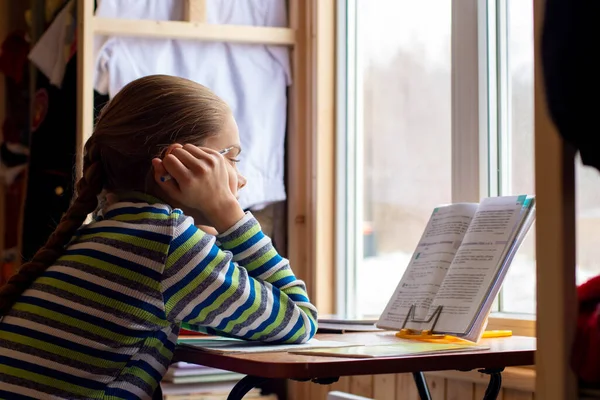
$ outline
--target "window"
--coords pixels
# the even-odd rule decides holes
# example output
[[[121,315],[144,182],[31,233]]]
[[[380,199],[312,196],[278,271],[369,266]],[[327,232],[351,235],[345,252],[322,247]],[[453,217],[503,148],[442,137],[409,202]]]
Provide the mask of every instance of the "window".
[[[338,309],[362,315],[380,315],[403,273],[434,206],[451,201],[476,201],[483,196],[534,193],[534,64],[533,1],[519,0],[378,0],[339,0],[338,101],[342,106],[338,121],[337,216]],[[600,176],[597,172],[577,165],[578,283],[600,272],[600,251],[593,243],[593,232],[600,231]],[[535,314],[535,225],[515,257],[496,305],[496,312]],[[462,98],[476,95],[477,113],[461,105],[473,99]],[[470,137],[461,124],[466,120],[479,128]],[[475,73],[469,69],[469,57],[476,61]]]

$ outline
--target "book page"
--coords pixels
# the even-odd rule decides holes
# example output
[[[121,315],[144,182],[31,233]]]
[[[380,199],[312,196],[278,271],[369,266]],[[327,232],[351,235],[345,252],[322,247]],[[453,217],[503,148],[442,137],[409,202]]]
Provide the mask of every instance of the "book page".
[[[470,224],[478,206],[476,203],[461,203],[437,207],[433,212],[408,266],[392,297],[388,303],[377,324],[378,327],[390,329],[401,329],[412,305],[416,305],[414,319],[421,319],[426,317],[430,306]],[[405,327],[415,329],[421,329],[420,324],[410,323]]]
[[[523,215],[523,202],[526,196],[508,196],[484,199],[481,203],[473,220],[432,304],[432,310],[441,305],[443,309],[435,328],[436,331],[457,334],[463,334],[468,331],[480,307],[485,300],[488,289],[497,274],[506,250]]]

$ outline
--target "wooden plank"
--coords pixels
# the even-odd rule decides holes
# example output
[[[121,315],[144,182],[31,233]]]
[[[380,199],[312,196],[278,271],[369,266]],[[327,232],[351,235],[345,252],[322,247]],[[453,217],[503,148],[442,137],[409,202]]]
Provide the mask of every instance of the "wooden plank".
[[[310,386],[310,397],[308,397],[312,400],[327,400],[327,394],[329,393],[330,389],[330,385],[324,385],[316,383],[312,383]]]
[[[507,368],[502,374],[502,384],[504,388],[509,388],[517,390],[533,392],[535,389],[535,384],[536,374],[534,369],[515,367],[513,368]],[[426,373],[427,379],[434,377],[446,378],[450,380],[458,380],[476,383],[476,384],[487,385],[489,381],[489,375],[484,374],[476,371],[442,371]]]
[[[306,382],[290,381],[288,384],[288,389],[287,394],[288,400],[309,400],[311,397],[310,388],[311,382]]]
[[[558,135],[547,111],[540,53],[540,46],[543,22],[544,0],[535,0],[534,22],[535,30],[535,173],[537,204],[536,252],[537,256],[537,310],[536,397],[546,400],[573,399],[577,397],[575,377],[570,369],[570,356],[576,318],[575,265],[575,210],[574,177],[574,152],[565,145]]]
[[[335,384],[330,385],[330,390],[332,391],[349,392],[350,388],[350,377],[348,376],[344,376],[339,378],[338,382],[333,383]]]
[[[316,52],[317,56],[315,77],[316,97],[316,131],[312,132],[313,149],[309,153],[317,156],[313,161],[314,186],[315,204],[312,215],[313,220],[311,226],[315,227],[312,237],[314,241],[315,257],[316,261],[311,267],[315,269],[316,296],[314,300],[321,313],[334,313],[335,293],[332,289],[336,287],[334,280],[335,264],[335,173],[336,169],[335,156],[336,110],[335,106],[336,38],[335,22],[336,18],[336,0],[318,0],[316,10]]]
[[[94,109],[93,90],[93,75],[94,71],[93,48],[93,41],[94,37],[93,26],[93,22],[94,6],[93,2],[85,0],[78,0],[77,7],[78,28],[77,33],[77,127],[76,150],[76,178],[79,179],[82,174],[84,144],[91,135],[93,131],[93,113]]]
[[[207,9],[206,0],[184,0],[184,21],[205,23],[207,18]]]
[[[446,393],[446,382],[447,380],[441,377],[427,376],[426,378],[432,399],[445,399]]]
[[[373,386],[374,381],[372,375],[359,375],[350,377],[350,393],[368,398],[372,398],[374,389]]]
[[[373,398],[377,400],[392,400],[396,399],[396,374],[382,374],[380,375],[375,375],[373,379]]]
[[[312,195],[311,188],[311,166],[309,152],[312,148],[312,137],[310,133],[312,124],[312,111],[309,105],[314,104],[312,100],[312,81],[314,77],[312,65],[313,54],[310,27],[310,9],[314,0],[289,0],[290,27],[296,31],[296,46],[291,50],[293,83],[289,90],[288,132],[287,137],[287,153],[288,163],[287,167],[288,243],[288,256],[291,266],[298,277],[306,282],[309,296],[314,299],[316,287],[313,283],[313,275],[314,255],[313,244],[310,236],[313,231],[312,218],[309,218]]]
[[[457,380],[448,380],[446,386],[446,400],[472,400],[474,395],[474,385],[473,383]]]
[[[263,27],[257,26],[209,24],[198,22],[172,21],[112,19],[107,18],[93,17],[93,29],[95,34],[113,36],[124,36],[158,38],[191,39],[202,41],[240,43],[274,45],[294,45],[296,41],[296,33],[293,29],[278,27]]]
[[[401,374],[396,374],[396,381],[395,400],[419,400],[418,392],[414,380],[412,373],[403,373]]]
[[[504,389],[503,392],[503,400],[533,400],[533,393],[531,392],[522,391],[511,389]]]

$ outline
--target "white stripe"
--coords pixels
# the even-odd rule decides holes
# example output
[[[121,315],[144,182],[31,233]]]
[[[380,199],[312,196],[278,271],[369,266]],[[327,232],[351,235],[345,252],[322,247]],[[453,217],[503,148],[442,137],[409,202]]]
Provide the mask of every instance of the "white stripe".
[[[115,381],[107,385],[106,391],[108,391],[108,388],[122,389],[123,390],[131,393],[135,395],[141,399],[146,399],[150,400],[152,398],[146,392],[139,387],[127,382],[123,381]]]
[[[285,328],[282,330],[277,334],[268,338],[268,341],[274,341],[284,337],[286,335],[290,332],[297,322],[297,321],[300,317],[301,312],[295,307],[294,306],[292,315]]]
[[[175,239],[177,238],[187,230],[194,222],[193,218],[189,217],[185,217],[183,221],[178,224],[173,235],[174,240]]]
[[[112,314],[102,311],[101,309],[87,306],[72,301],[55,295],[37,290],[33,290],[28,291],[28,295],[31,295],[43,300],[64,306],[83,313],[89,315],[103,319],[114,324],[132,329],[143,331],[149,331],[150,329],[131,320],[121,318]],[[97,306],[103,307],[102,303]]]
[[[83,378],[106,384],[114,379],[114,376],[104,375],[98,375],[89,373],[78,368],[76,368],[36,356],[18,351],[2,348],[3,355],[22,361],[27,362],[53,370],[69,374],[76,377]]]
[[[222,319],[228,318],[234,314],[241,306],[247,302],[250,296],[252,281],[250,277],[247,277],[246,284],[242,293],[239,299],[232,303],[225,311],[221,313],[216,317],[211,325],[217,326],[224,320]],[[243,273],[241,270],[239,274]]]
[[[156,299],[151,297],[131,288],[89,273],[67,266],[58,265],[51,267],[51,270],[56,271],[84,280],[88,282],[120,293],[145,302],[153,305],[159,308],[164,308],[164,304],[160,299]],[[99,295],[103,295],[102,293],[98,293]]]
[[[178,268],[180,268],[177,273],[162,281],[162,289],[164,294],[170,287],[179,282],[183,279],[199,264],[206,258],[208,254],[211,250],[213,246],[213,239],[208,244],[198,251],[198,252],[189,262]],[[172,265],[171,268],[175,268]],[[168,270],[165,271],[169,272]]]
[[[27,396],[37,399],[42,400],[68,400],[68,399],[54,395],[52,395],[32,389],[15,385],[0,381],[0,390],[5,390],[5,391]]]
[[[306,288],[304,281],[297,279],[293,281],[279,287],[280,290],[285,290],[289,288],[297,286],[301,286],[304,292],[305,291],[306,292],[305,288]],[[308,297],[309,296],[305,293],[306,296]]]
[[[97,342],[82,336],[76,335],[67,331],[60,330],[49,326],[28,320],[16,317],[7,317],[6,323],[8,323],[30,329],[36,331],[43,332],[49,335],[95,349],[111,353],[131,355],[140,350],[138,346],[126,346],[115,348]]]
[[[203,290],[200,295],[188,303],[184,309],[174,318],[178,321],[182,321],[185,319],[192,319],[197,316],[191,316],[189,315],[197,305],[204,301],[208,297],[222,285],[223,285],[225,278],[225,274],[220,271],[217,277],[205,290]]]
[[[131,357],[131,361],[135,361],[137,360],[144,361],[150,365],[153,368],[162,376],[166,373],[166,368],[161,364],[152,355],[145,353],[137,353]]]
[[[84,249],[82,250],[90,249],[95,250],[114,256],[118,257],[127,261],[130,261],[152,270],[160,272],[163,270],[164,264],[138,254],[120,249],[109,245],[95,242],[82,242],[69,246],[67,250],[77,250]]]
[[[286,259],[282,259],[281,261],[271,268],[258,276],[258,279],[265,281],[271,276],[282,268],[286,266],[288,262]]]
[[[246,335],[246,333],[259,327],[262,323],[268,319],[271,314],[273,310],[274,302],[274,297],[272,291],[272,285],[267,282],[259,282],[259,286],[261,285],[265,287],[267,294],[266,298],[261,296],[261,304],[264,300],[266,302],[266,306],[265,310],[261,316],[256,319],[253,323],[241,329],[236,335],[242,336]]]
[[[263,238],[249,248],[241,252],[234,255],[234,260],[238,262],[239,262],[252,255],[256,253],[257,251],[266,246],[271,242],[270,238],[266,236],[263,237]]]

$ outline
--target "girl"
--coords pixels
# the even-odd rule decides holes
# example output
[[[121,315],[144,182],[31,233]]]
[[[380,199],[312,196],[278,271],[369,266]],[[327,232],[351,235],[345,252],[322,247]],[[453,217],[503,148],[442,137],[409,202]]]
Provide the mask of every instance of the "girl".
[[[296,279],[286,260],[280,257],[251,214],[243,212],[236,199],[237,191],[247,183],[235,168],[240,148],[237,125],[227,104],[203,86],[181,78],[166,76],[150,76],[134,81],[121,90],[99,116],[94,133],[85,145],[83,176],[77,184],[78,195],[43,248],[0,291],[0,398],[15,399],[105,399],[151,399],[172,358],[180,326],[252,340],[294,343],[305,342],[315,334],[317,313],[307,296],[304,283]],[[216,229],[217,237],[202,232],[194,224],[204,224]],[[82,226],[88,214],[97,211],[93,222]],[[106,202],[97,210],[99,194]]]

